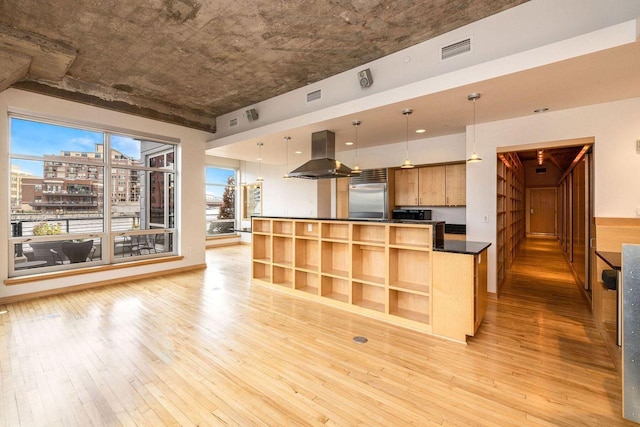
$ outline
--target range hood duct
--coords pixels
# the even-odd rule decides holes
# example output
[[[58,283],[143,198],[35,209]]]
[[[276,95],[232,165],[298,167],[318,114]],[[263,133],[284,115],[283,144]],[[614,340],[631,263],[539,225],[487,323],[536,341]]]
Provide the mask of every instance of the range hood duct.
[[[312,156],[311,160],[305,163],[293,171],[289,173],[290,177],[310,179],[320,179],[345,177],[350,176],[352,170],[340,162],[334,159],[335,155],[335,133],[331,131],[325,130],[312,133]]]

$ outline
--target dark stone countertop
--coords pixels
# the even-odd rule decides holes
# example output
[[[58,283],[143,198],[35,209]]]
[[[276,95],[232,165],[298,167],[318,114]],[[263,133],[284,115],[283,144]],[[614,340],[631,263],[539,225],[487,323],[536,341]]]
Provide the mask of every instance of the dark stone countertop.
[[[439,252],[445,252],[463,254],[473,255],[477,255],[489,247],[492,243],[484,242],[465,241],[455,240],[449,240],[445,239],[442,247],[434,247],[432,251]]]
[[[435,220],[417,220],[395,219],[359,219],[329,218],[307,217],[279,217],[261,216],[259,217],[252,217],[258,219],[282,219],[286,220],[309,221],[337,221],[348,222],[371,223],[396,223],[419,224],[427,224],[425,225],[434,224],[445,223],[445,221]]]

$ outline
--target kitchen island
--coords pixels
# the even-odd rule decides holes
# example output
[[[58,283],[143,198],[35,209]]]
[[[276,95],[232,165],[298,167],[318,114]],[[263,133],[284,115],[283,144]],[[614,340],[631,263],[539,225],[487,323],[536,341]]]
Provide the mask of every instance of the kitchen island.
[[[253,283],[399,325],[461,342],[476,332],[486,311],[487,293],[487,258],[486,253],[489,243],[461,241],[436,241],[432,224],[416,222],[327,220],[303,218],[254,217],[252,221],[252,275]]]

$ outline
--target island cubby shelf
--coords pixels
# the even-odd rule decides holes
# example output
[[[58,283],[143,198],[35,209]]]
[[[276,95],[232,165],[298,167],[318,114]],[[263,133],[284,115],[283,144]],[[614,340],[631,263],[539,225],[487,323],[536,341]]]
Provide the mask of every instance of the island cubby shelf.
[[[252,221],[252,282],[279,291],[398,325],[460,342],[475,334],[483,319],[487,305],[487,250],[489,242],[447,241],[437,247],[433,247],[433,226],[428,224],[334,220],[318,220],[306,218],[254,217]]]
[[[252,278],[254,283],[399,325],[432,334],[432,302],[431,293],[432,271],[432,225],[417,224],[381,223],[362,221],[340,221],[254,217],[252,225]]]

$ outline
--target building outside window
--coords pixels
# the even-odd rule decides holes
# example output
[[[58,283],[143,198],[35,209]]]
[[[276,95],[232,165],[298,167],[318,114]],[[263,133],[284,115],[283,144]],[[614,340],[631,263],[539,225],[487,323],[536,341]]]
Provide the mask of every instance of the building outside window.
[[[80,267],[95,264],[108,264],[140,258],[174,255],[175,227],[174,197],[176,144],[130,135],[115,134],[105,130],[74,127],[13,115],[10,119],[12,194],[11,213],[11,243],[14,248],[14,257],[10,257],[9,264],[10,275],[14,276]]]
[[[208,166],[206,168],[206,234],[208,237],[233,233],[236,226],[236,170],[230,169]]]

